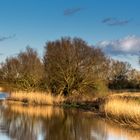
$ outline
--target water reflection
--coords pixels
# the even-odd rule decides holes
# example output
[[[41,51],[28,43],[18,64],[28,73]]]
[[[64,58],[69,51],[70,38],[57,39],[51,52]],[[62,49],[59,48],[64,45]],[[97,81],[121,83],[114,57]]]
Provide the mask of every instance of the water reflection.
[[[103,120],[102,120],[95,118],[93,114],[86,112],[85,112],[78,110],[67,109],[63,109],[59,107],[50,107],[52,106],[45,107],[25,106],[14,104],[13,105],[3,106],[1,104],[0,113],[0,139],[5,140],[60,140],[119,140],[138,140],[140,136],[140,134],[136,131],[132,131],[120,128],[109,123]]]
[[[0,92],[0,100],[5,100],[8,96],[9,95],[5,92]]]

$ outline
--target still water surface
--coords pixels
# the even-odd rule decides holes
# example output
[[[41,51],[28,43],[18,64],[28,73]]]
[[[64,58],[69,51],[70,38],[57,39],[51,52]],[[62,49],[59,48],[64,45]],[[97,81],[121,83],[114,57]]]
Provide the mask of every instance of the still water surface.
[[[140,133],[136,131],[128,130],[113,125],[105,121],[95,117],[92,113],[88,112],[86,112],[74,109],[65,109],[58,107],[54,107],[50,106],[44,107],[26,106],[15,104],[9,105],[0,103],[0,140],[140,140]]]

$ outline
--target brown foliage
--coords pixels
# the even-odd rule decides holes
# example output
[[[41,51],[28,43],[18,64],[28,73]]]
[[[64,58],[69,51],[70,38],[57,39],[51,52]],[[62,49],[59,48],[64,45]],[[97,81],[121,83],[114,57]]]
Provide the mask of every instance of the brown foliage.
[[[78,38],[71,39],[69,38],[61,38],[63,39],[47,43],[45,49],[44,61],[45,69],[47,75],[46,79],[48,87],[50,88],[53,93],[55,93],[67,95],[73,92],[77,91],[80,93],[90,93],[94,91],[98,88],[98,83],[101,82],[105,82],[105,80],[103,76],[102,75],[105,70],[106,64],[106,58],[103,52],[99,49],[92,47],[90,47],[87,43],[82,40]]]
[[[44,70],[43,64],[41,62],[40,58],[38,56],[37,52],[31,48],[27,47],[25,52],[20,52],[17,57],[11,57],[6,59],[5,64],[4,62],[1,66],[1,78],[5,81],[9,83],[15,84],[21,88],[27,89],[33,87],[37,86],[41,79],[42,79]]]

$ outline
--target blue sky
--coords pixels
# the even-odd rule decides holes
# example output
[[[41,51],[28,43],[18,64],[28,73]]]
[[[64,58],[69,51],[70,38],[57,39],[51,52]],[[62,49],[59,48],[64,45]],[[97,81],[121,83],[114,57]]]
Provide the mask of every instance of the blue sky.
[[[81,37],[89,43],[97,47],[101,47],[107,54],[116,59],[125,61],[129,61],[134,68],[139,68],[138,63],[138,57],[140,49],[140,15],[139,17],[140,9],[140,0],[1,0],[0,3],[0,61],[2,61],[8,56],[12,56],[16,55],[19,51],[24,50],[26,46],[30,46],[37,49],[40,55],[43,55],[43,50],[45,43],[49,40],[53,40],[63,37],[61,36]]]

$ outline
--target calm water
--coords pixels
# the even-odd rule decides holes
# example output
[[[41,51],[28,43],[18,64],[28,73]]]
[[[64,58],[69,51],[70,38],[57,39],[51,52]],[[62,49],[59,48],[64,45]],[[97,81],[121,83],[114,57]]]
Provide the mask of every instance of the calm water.
[[[140,140],[140,133],[136,131],[132,131],[121,128],[117,126],[112,125],[104,120],[98,119],[91,113],[78,110],[69,109],[65,109],[57,107],[50,107],[52,106],[44,107],[25,106],[14,104],[10,105],[4,104],[6,103],[1,103],[0,106],[0,140]]]
[[[3,99],[5,99],[8,95],[8,94],[4,92],[0,92],[0,100]]]

